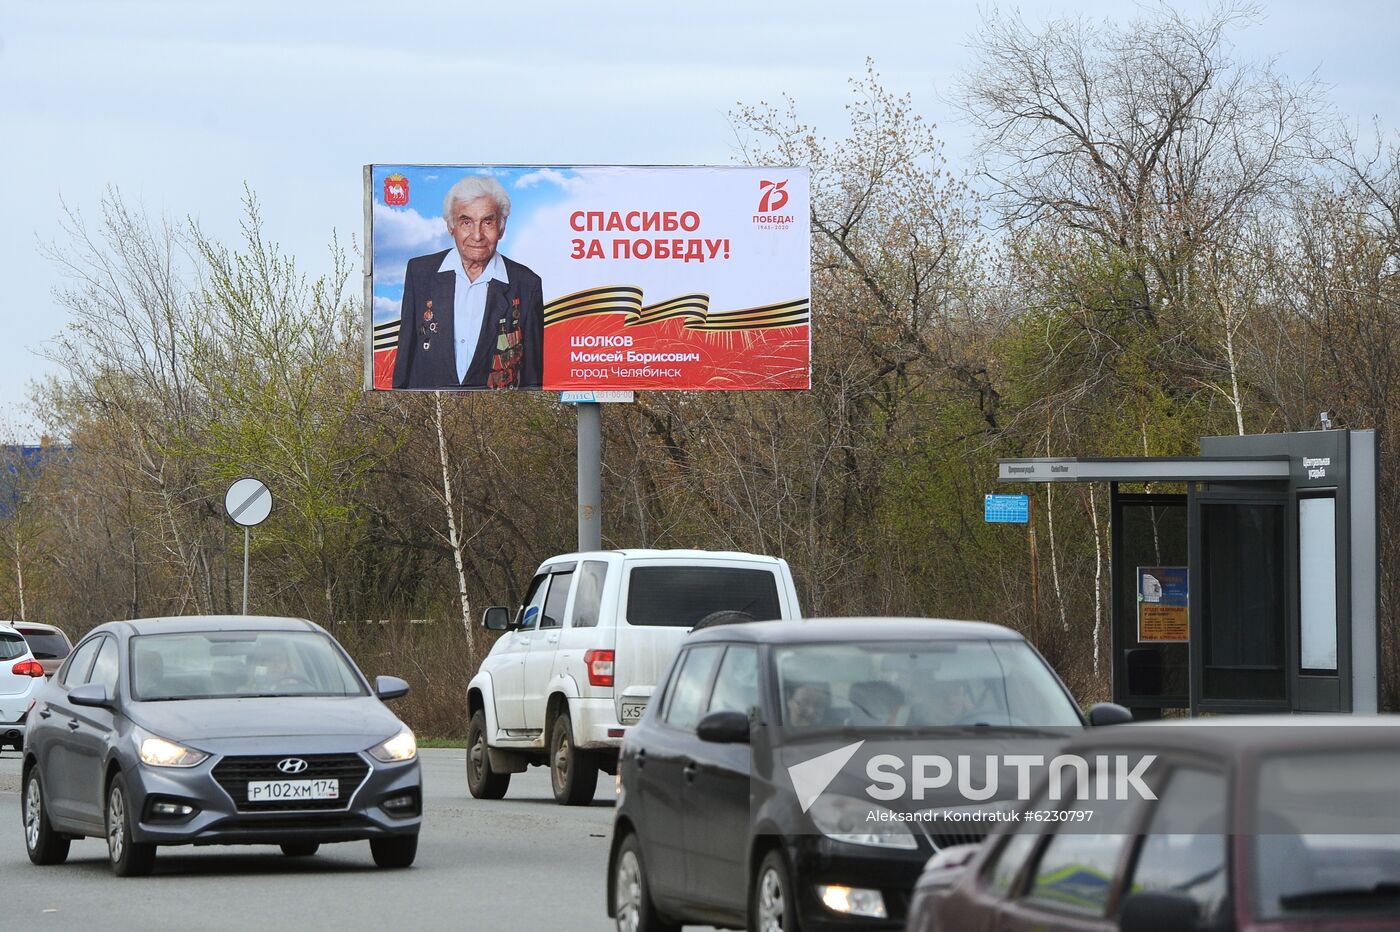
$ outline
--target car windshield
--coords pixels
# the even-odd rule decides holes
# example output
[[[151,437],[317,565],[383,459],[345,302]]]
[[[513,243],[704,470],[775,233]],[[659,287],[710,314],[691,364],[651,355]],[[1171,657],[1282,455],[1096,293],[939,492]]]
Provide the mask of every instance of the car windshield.
[[[1253,840],[1255,862],[1254,881],[1260,919],[1291,919],[1317,914],[1338,915],[1394,914],[1400,899],[1400,836],[1376,833],[1394,828],[1377,821],[1377,814],[1389,816],[1400,811],[1400,784],[1394,777],[1400,770],[1400,748],[1321,753],[1317,752],[1275,755],[1262,759],[1254,801],[1258,832]]]
[[[25,639],[16,633],[0,632],[0,661],[11,660],[25,656],[28,651],[28,647]]]
[[[131,677],[133,698],[142,702],[226,698],[308,696],[358,696],[367,694],[359,677],[328,636],[317,632],[290,632],[224,631],[146,635],[131,638]]]
[[[776,648],[774,657],[782,704],[782,724],[799,727],[992,725],[1042,727],[1069,727],[1082,725],[1076,707],[1040,657],[1024,641],[968,639],[896,643],[815,644]]]
[[[70,651],[69,643],[61,634],[49,632],[42,632],[22,631],[23,635],[30,646],[36,659],[45,660],[64,659]]]

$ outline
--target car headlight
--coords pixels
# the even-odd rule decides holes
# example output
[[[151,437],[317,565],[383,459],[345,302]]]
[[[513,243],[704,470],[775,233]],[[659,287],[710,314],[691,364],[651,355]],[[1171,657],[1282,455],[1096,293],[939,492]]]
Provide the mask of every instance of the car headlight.
[[[393,737],[370,749],[369,753],[378,760],[385,763],[401,762],[413,759],[416,755],[416,739],[411,730],[406,729]]]
[[[808,813],[817,829],[829,838],[846,843],[909,850],[917,849],[917,842],[908,826],[897,818],[892,811],[875,803],[849,797],[824,795],[814,803]]]
[[[185,768],[195,766],[207,759],[210,755],[155,736],[147,736],[141,742],[139,748],[139,756],[142,762],[152,766]]]

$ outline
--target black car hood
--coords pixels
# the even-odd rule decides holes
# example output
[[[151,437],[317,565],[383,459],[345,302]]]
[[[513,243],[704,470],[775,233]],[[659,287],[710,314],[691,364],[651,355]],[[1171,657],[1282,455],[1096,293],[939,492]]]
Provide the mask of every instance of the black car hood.
[[[375,696],[358,697],[280,697],[208,699],[173,701],[136,702],[128,706],[127,715],[139,726],[157,735],[181,742],[195,742],[219,739],[258,739],[306,736],[345,737],[363,736],[365,746],[391,736],[404,726]]]

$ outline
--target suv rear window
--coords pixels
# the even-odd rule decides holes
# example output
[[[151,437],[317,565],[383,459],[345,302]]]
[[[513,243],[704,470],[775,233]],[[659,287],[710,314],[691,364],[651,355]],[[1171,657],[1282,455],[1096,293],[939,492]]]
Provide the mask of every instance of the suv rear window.
[[[630,574],[626,617],[629,624],[635,626],[692,627],[703,618],[716,612],[745,612],[756,620],[775,620],[781,618],[776,578],[772,571],[726,567],[659,566],[633,568]]]
[[[31,632],[20,629],[31,649],[36,659],[65,659],[70,651],[70,647],[67,640],[60,634],[49,632]]]

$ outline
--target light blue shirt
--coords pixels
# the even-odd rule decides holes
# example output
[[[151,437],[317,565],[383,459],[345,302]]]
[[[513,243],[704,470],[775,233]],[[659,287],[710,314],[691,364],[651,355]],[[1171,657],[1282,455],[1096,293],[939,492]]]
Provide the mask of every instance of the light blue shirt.
[[[493,254],[482,273],[475,282],[470,281],[463,270],[460,254],[454,247],[444,256],[438,272],[455,272],[454,287],[454,327],[456,368],[459,382],[463,381],[476,352],[485,311],[489,282],[494,279],[508,285],[507,269],[499,253]]]

